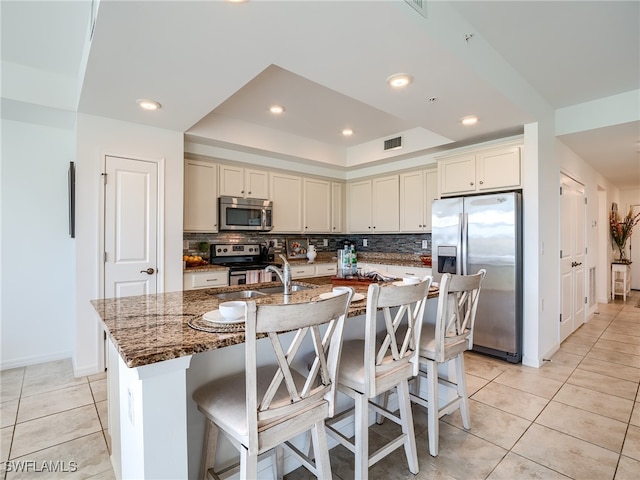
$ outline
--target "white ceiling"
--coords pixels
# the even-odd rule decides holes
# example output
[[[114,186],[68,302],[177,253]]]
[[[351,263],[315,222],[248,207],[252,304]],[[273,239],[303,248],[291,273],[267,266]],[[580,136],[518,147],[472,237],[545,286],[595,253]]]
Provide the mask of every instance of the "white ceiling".
[[[3,108],[13,102],[38,103],[48,106],[43,96],[24,92],[32,83],[11,78],[40,71],[73,80],[80,91],[78,103],[68,109],[186,132],[188,140],[351,168],[370,162],[391,161],[394,155],[428,152],[520,132],[524,125],[560,109],[640,89],[640,1],[426,2],[426,18],[402,1],[250,1],[243,3],[188,1],[101,1],[90,49],[84,50],[92,8],[90,1],[2,1]],[[640,113],[633,118],[607,118],[598,128],[578,129],[560,139],[619,188],[640,186]],[[404,91],[392,91],[384,80],[398,71],[412,74],[415,81]],[[402,133],[405,149],[393,154],[381,152],[382,140]],[[158,112],[140,111],[134,100],[151,97],[164,105]],[[460,117],[476,113],[481,121],[472,129],[460,126]],[[285,105],[286,113],[276,118],[266,110],[273,102]],[[345,126],[356,132],[349,140],[339,134]]]

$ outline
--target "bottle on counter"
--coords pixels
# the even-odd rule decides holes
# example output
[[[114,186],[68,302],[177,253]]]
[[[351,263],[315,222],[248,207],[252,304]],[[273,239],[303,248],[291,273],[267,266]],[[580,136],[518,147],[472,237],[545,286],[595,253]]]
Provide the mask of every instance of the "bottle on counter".
[[[355,247],[353,244],[350,247],[350,260],[351,266],[350,264],[351,275],[355,276],[356,274],[357,276],[357,259]]]

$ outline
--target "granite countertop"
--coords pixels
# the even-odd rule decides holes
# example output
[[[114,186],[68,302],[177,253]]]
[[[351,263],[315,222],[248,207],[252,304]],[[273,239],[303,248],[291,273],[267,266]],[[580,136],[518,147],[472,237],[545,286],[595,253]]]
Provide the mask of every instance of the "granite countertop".
[[[91,302],[98,314],[108,334],[126,365],[132,368],[224,347],[244,342],[244,331],[223,333],[214,333],[195,330],[188,325],[189,319],[196,319],[208,311],[215,310],[222,301],[213,294],[244,290],[280,286],[280,281],[258,284],[208,289],[171,292],[159,294],[94,300]],[[316,287],[292,293],[289,299],[289,303],[300,303],[309,301],[321,294],[332,291],[331,276],[309,278],[302,282],[294,281],[293,283]],[[284,302],[284,296],[279,293],[253,298],[259,304],[278,304]],[[358,302],[353,302],[349,310],[349,318],[366,314],[366,299]],[[367,294],[368,284],[353,287],[357,293]],[[432,292],[429,297],[437,296],[437,292]]]
[[[372,264],[379,264],[405,266],[414,268],[418,267],[427,268],[432,268],[423,264],[418,255],[381,253],[357,253],[358,262]],[[291,265],[329,263],[335,263],[337,258],[334,252],[319,252],[314,262],[310,262],[304,259],[290,259],[288,260]],[[221,270],[227,270],[228,268],[215,265],[205,265],[196,267],[186,267],[183,272],[199,272]],[[278,263],[282,260],[276,256],[274,263]]]

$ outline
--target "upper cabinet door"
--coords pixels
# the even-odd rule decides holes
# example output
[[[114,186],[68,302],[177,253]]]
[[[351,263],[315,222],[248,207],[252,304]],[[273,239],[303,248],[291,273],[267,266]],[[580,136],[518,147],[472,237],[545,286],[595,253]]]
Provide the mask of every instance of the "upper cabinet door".
[[[386,177],[378,178],[374,178],[372,182],[373,195],[371,201],[373,205],[373,233],[399,232],[399,174]]]
[[[271,198],[273,202],[273,228],[272,232],[295,233],[300,233],[303,231],[302,218],[302,177],[276,173],[270,173],[270,189],[272,193]]]
[[[365,180],[363,181],[351,182],[347,184],[347,190],[348,230],[353,233],[364,233],[373,232],[372,225],[372,184],[371,180]]]
[[[433,201],[439,199],[438,188],[438,174],[436,169],[425,172],[425,205],[424,230],[430,232],[432,228],[432,207]]]
[[[432,204],[433,200],[438,198],[437,187],[438,176],[436,168],[407,172],[400,175],[400,231],[405,232],[427,232],[431,231],[431,224]]]
[[[462,156],[450,158],[441,161],[439,165],[441,180],[441,192],[444,194],[452,194],[472,192],[476,191],[476,166],[474,153]]]
[[[185,160],[184,173],[184,193],[183,230],[189,232],[218,232],[217,217],[217,165],[209,162],[190,160]]]
[[[219,195],[246,198],[261,198],[265,199],[269,198],[268,179],[268,172],[264,171],[245,168],[227,165],[220,165]]]
[[[304,233],[329,233],[331,230],[331,185],[329,181],[308,178],[304,178]]]
[[[344,203],[343,199],[344,197],[344,184],[335,182],[331,182],[331,187],[331,233],[342,233],[344,229],[343,214]]]
[[[219,193],[221,196],[244,197],[244,168],[226,165],[220,165]]]
[[[507,188],[520,186],[521,182],[521,168],[520,147],[512,147],[502,148],[479,153],[476,159],[478,190],[488,190],[500,188]]]
[[[269,188],[268,173],[265,171],[250,169],[245,169],[245,197],[252,198],[269,199]]]
[[[425,193],[424,174],[423,170],[416,171],[400,174],[400,230],[404,232],[421,232],[424,228]]]

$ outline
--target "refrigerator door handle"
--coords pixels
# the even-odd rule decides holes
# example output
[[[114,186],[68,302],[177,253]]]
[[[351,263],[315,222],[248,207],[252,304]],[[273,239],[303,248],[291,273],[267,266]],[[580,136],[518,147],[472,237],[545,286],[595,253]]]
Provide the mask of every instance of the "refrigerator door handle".
[[[468,258],[467,238],[468,234],[468,214],[463,212],[460,216],[459,226],[460,234],[459,239],[461,246],[461,260],[460,258],[461,268],[457,270],[463,275],[468,275],[468,264],[467,266]]]

